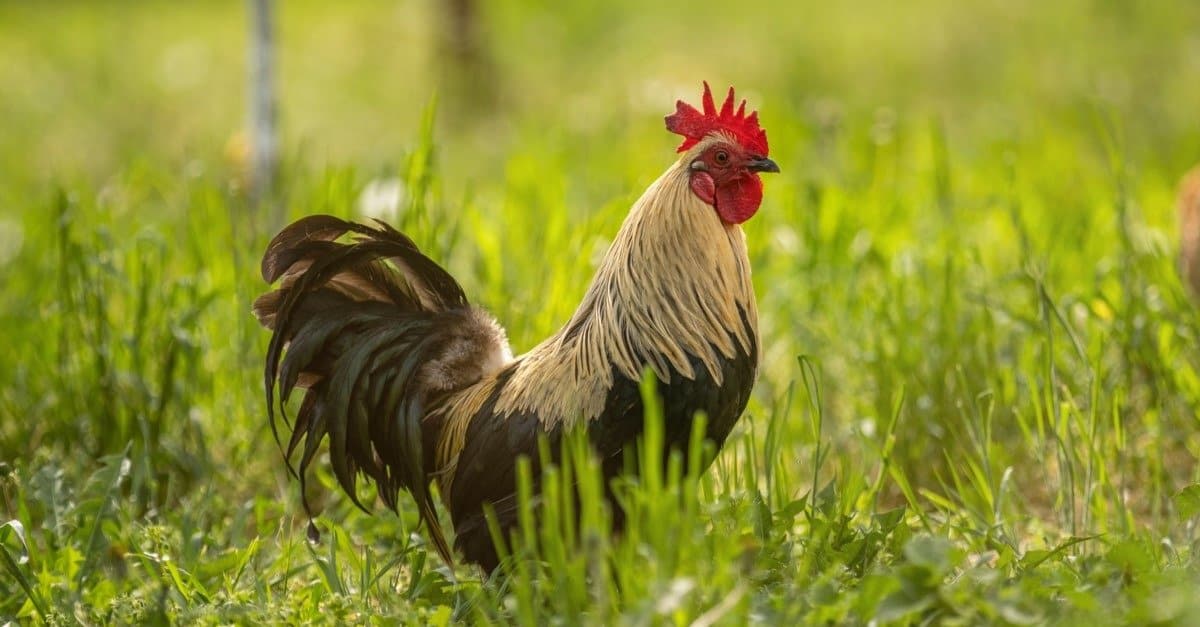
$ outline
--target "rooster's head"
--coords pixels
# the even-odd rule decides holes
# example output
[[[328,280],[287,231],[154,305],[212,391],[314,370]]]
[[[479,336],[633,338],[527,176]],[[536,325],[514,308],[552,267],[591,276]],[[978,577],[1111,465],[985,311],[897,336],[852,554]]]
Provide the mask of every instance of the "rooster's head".
[[[667,129],[686,138],[678,149],[688,161],[690,188],[695,195],[714,208],[721,219],[728,224],[739,224],[746,221],[758,210],[762,197],[762,183],[758,173],[779,171],[777,164],[769,158],[766,132],[759,126],[756,110],[746,115],[744,99],[735,111],[734,91],[731,86],[721,109],[717,111],[709,85],[705,82],[702,100],[703,112],[680,100],[674,113],[665,118]]]

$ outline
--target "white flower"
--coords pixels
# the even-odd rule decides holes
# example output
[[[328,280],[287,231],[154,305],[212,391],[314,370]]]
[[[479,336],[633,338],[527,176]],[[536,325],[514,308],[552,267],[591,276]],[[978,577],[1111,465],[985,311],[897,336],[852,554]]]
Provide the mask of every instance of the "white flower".
[[[388,222],[395,222],[399,214],[401,202],[406,194],[404,183],[398,178],[373,179],[364,187],[357,201],[357,206],[360,216],[376,218]]]

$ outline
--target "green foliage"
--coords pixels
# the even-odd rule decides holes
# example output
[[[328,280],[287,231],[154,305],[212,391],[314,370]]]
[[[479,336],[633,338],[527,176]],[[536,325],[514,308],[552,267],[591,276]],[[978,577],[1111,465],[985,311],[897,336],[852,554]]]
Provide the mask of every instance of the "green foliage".
[[[443,565],[422,535],[414,507],[367,517],[348,503],[327,466],[314,474],[320,540],[309,543],[301,504],[264,419],[261,368],[267,337],[248,312],[262,285],[257,260],[275,227],[242,197],[242,2],[0,5],[0,112],[0,212],[0,621],[57,623],[696,624],[1185,624],[1198,621],[1200,318],[1175,275],[1174,182],[1198,157],[1195,3],[1047,2],[773,3],[645,3],[617,0],[573,5],[552,16],[526,2],[487,2],[488,45],[500,77],[495,111],[429,104],[440,67],[427,51],[435,3],[401,2],[393,14],[372,3],[287,2],[280,18],[286,155],[282,197],[290,218],[319,211],[350,217],[379,204],[508,328],[515,349],[526,350],[567,320],[628,205],[670,163],[674,142],[660,127],[676,96],[697,97],[699,80],[736,84],[759,110],[783,173],[767,179],[764,207],[746,226],[760,308],[764,360],[750,409],[721,453],[693,448],[614,486],[629,519],[614,538],[594,460],[578,437],[522,514],[527,524],[501,542],[508,556],[504,572],[486,580],[470,567]],[[643,454],[662,447],[652,410]]]

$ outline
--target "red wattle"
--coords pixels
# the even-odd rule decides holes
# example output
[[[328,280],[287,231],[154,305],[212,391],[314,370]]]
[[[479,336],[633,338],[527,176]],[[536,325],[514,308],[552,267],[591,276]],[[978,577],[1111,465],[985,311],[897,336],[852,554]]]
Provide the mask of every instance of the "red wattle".
[[[721,219],[728,224],[742,224],[756,213],[761,203],[763,190],[763,183],[756,173],[749,176],[726,183],[716,189],[714,206]]]

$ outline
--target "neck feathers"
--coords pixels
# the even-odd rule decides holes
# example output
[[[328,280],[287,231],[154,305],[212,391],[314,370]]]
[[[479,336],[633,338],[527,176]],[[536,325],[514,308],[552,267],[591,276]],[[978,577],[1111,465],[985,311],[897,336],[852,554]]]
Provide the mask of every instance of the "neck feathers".
[[[604,260],[572,325],[585,315],[597,330],[629,336],[630,354],[620,351],[607,357],[627,376],[639,378],[644,364],[650,366],[661,380],[668,381],[672,370],[688,378],[694,377],[687,355],[699,356],[719,383],[718,356],[732,357],[737,347],[749,353],[751,338],[742,315],[756,327],[756,315],[744,234],[739,226],[723,224],[712,208],[698,199],[688,186],[687,160],[683,159],[655,182],[632,209]]]
[[[594,418],[602,410],[606,391],[611,388],[614,374],[638,380],[647,366],[665,383],[679,377],[695,379],[695,357],[717,384],[722,384],[722,361],[734,358],[739,352],[752,355],[757,333],[757,312],[753,294],[744,234],[739,226],[722,223],[713,208],[699,200],[688,186],[688,166],[692,152],[704,149],[698,145],[653,183],[631,209],[573,318],[563,329],[527,354],[519,364],[497,404],[497,409],[535,412],[546,422]]]

